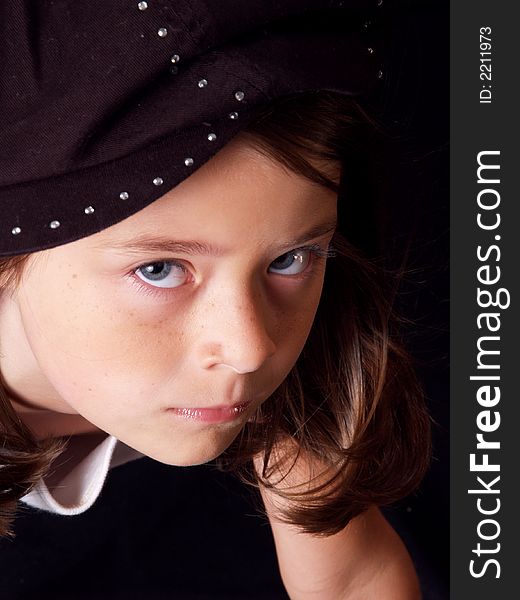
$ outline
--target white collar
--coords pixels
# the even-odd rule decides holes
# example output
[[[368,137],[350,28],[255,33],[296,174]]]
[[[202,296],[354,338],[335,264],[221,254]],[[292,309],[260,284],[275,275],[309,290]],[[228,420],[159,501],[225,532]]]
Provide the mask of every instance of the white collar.
[[[65,451],[56,460],[57,466],[53,468],[51,473],[40,480],[30,493],[21,498],[21,501],[33,507],[61,515],[76,515],[84,512],[91,507],[100,494],[108,473],[109,469],[145,456],[111,435],[105,434],[101,436],[93,436],[81,435],[72,436]]]

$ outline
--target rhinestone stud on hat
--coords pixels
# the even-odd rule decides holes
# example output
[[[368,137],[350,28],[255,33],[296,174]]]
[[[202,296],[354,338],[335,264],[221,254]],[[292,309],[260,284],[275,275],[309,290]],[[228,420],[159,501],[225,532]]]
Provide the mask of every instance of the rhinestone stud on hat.
[[[269,9],[269,30],[264,14],[253,20],[246,3],[237,3],[235,14],[228,18],[203,19],[212,9],[198,11],[196,7],[216,4],[177,2],[170,12],[168,2],[132,0],[126,4],[132,18],[125,19],[122,35],[106,36],[107,31],[119,31],[122,16],[117,3],[103,2],[103,11],[96,10],[96,3],[66,2],[70,19],[53,10],[36,30],[8,26],[31,21],[31,12],[37,15],[36,3],[17,1],[28,8],[21,17],[16,11],[6,12],[6,26],[30,63],[30,53],[41,58],[40,69],[15,72],[19,88],[35,90],[35,102],[10,109],[17,87],[0,96],[0,113],[11,110],[6,129],[0,126],[0,148],[18,138],[20,142],[0,169],[0,210],[4,233],[0,235],[0,256],[51,247],[90,235],[133,214],[187,177],[195,167],[203,163],[249,122],[251,112],[269,99],[313,89],[332,88],[354,95],[388,78],[377,41],[365,40],[355,32],[353,43],[334,32],[320,34],[314,51],[314,27],[299,31],[299,18],[318,5],[363,4],[356,2],[317,2],[306,0],[294,4],[295,21],[289,23],[291,50],[282,60],[254,61],[259,53],[257,42],[261,42],[261,56],[270,56],[284,39],[285,2],[274,2]],[[71,69],[70,85],[57,105],[44,94],[57,69]],[[351,57],[355,68],[343,70],[315,58],[330,55],[330,49]],[[44,42],[53,38],[75,55],[74,68],[85,76],[75,79],[72,62],[52,55],[54,46]],[[74,109],[77,139],[69,144],[68,133],[60,125]],[[70,37],[70,22],[88,22],[89,36]],[[33,167],[25,139],[42,149],[38,164]],[[92,57],[96,54],[113,67],[109,78]],[[128,122],[136,122],[144,115],[150,115],[150,125],[128,129]],[[375,19],[370,12],[365,17],[355,9],[355,26],[362,30],[365,19]],[[165,105],[170,113],[158,119],[152,116]],[[196,17],[201,16],[201,30],[191,31]],[[103,115],[103,134],[98,136],[99,114]],[[380,0],[368,2],[375,15]],[[88,153],[75,150],[88,140]],[[167,179],[159,186],[157,170]],[[53,132],[52,143],[46,141],[48,130]],[[27,40],[32,34],[36,42],[33,48]],[[84,204],[89,199],[96,201],[96,207]],[[37,128],[43,117],[46,127]],[[366,43],[374,44],[372,54]],[[52,110],[44,105],[51,100]],[[139,43],[128,44],[130,38]]]
[[[155,179],[154,177],[153,183],[154,185],[159,186],[163,184],[164,182],[162,178],[160,177],[156,177]]]

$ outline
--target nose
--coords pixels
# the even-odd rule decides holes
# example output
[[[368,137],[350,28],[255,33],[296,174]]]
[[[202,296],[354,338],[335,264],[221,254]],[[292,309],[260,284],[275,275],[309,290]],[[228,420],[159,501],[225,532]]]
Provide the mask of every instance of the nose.
[[[268,308],[258,293],[251,289],[242,289],[234,291],[228,288],[224,293],[213,298],[209,304],[209,309],[204,312],[204,319],[199,331],[202,331],[199,348],[200,361],[203,368],[227,368],[237,373],[242,374],[257,371],[276,350],[276,345],[269,332],[269,313]]]

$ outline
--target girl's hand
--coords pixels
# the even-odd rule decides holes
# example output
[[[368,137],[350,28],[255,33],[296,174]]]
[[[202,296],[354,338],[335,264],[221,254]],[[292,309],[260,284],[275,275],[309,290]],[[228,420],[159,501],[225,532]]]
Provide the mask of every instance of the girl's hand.
[[[300,532],[296,527],[282,523],[278,517],[279,511],[288,503],[270,490],[261,488],[261,493],[273,533],[282,580],[291,599],[298,600],[420,600],[421,594],[418,579],[411,559],[401,539],[384,518],[378,508],[374,506],[354,519],[339,533],[326,537],[320,537]],[[319,467],[315,461],[311,462],[301,458],[283,483],[283,487],[308,483]],[[254,460],[257,471],[261,472],[262,459],[258,457]]]

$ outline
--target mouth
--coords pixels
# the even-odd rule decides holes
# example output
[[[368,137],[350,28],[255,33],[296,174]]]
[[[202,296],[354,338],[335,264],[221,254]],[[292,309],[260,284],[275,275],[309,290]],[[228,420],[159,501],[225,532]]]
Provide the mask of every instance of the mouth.
[[[192,421],[196,421],[210,423],[224,423],[238,420],[247,409],[251,405],[252,401],[235,403],[231,405],[222,405],[214,407],[197,407],[169,408],[166,412],[170,413],[179,418]]]

